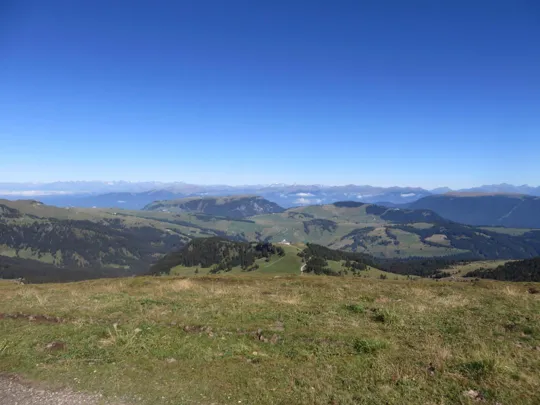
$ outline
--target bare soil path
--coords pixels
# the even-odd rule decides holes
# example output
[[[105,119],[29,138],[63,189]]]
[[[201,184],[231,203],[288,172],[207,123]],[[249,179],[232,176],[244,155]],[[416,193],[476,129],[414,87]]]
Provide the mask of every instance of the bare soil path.
[[[0,376],[0,405],[113,405],[109,402],[106,402],[99,394],[97,395],[78,393],[68,390],[53,391],[44,389],[21,381],[17,377],[4,376]],[[126,405],[116,402],[114,405]]]

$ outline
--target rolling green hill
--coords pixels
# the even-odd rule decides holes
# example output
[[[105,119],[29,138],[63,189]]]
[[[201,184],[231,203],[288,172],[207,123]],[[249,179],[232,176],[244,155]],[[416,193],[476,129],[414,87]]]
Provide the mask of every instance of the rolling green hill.
[[[94,270],[96,274],[140,274],[166,254],[180,248],[192,239],[208,237],[226,238],[239,242],[264,242],[277,243],[285,240],[293,245],[311,243],[335,249],[365,254],[381,260],[446,257],[452,260],[462,258],[489,259],[525,259],[540,255],[540,231],[501,232],[501,228],[478,228],[451,222],[428,210],[406,210],[352,202],[292,208],[282,212],[237,218],[210,215],[198,212],[164,212],[160,210],[132,211],[126,210],[63,208],[48,206],[36,201],[2,201],[0,205],[0,256],[11,257],[11,268],[26,268],[28,260],[71,270]]]
[[[284,212],[283,208],[276,204],[258,196],[232,196],[228,197],[195,197],[172,200],[160,201],[156,201],[144,207],[143,210],[148,211],[158,211],[174,213],[191,212],[231,218],[243,218],[262,214]]]
[[[247,241],[258,241],[279,242],[284,239],[292,243],[314,243],[336,249],[365,253],[377,257],[394,258],[456,256],[490,259],[506,259],[534,257],[540,253],[540,231],[532,230],[519,234],[509,234],[500,232],[496,229],[478,228],[451,222],[428,210],[408,210],[389,208],[366,204],[345,202],[325,205],[294,208],[275,214],[259,215],[240,220],[202,216],[194,214],[179,214],[173,219],[202,228],[209,232],[220,232],[224,235]]]
[[[169,253],[152,266],[149,275],[166,275],[189,276],[215,274],[237,274],[241,273],[255,275],[265,274],[316,275],[375,277],[386,278],[391,275],[395,279],[402,277],[378,269],[376,260],[370,256],[365,254],[333,250],[319,245],[310,244],[306,245],[274,244],[266,242],[241,242],[212,237],[192,240],[180,250]]]

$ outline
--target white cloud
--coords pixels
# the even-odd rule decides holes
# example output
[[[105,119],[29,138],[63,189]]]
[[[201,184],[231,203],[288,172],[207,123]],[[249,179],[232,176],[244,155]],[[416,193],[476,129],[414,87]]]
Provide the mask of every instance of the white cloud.
[[[118,200],[117,203],[124,203],[127,201],[122,200]]]
[[[12,191],[4,190],[0,190],[0,195],[11,196],[34,196],[57,195],[69,195],[74,194],[73,192],[59,191],[50,191],[34,190]]]
[[[402,192],[401,197],[412,197],[416,195],[415,193],[403,193]]]
[[[319,199],[312,199],[304,198],[300,198],[293,201],[294,203],[302,205],[306,205],[321,204],[323,200]]]
[[[355,197],[358,199],[373,197],[377,195],[379,194],[367,194],[361,195],[363,194],[359,194]]]
[[[302,193],[296,193],[296,196],[301,197],[314,197],[314,194],[308,193],[304,193],[300,192]]]

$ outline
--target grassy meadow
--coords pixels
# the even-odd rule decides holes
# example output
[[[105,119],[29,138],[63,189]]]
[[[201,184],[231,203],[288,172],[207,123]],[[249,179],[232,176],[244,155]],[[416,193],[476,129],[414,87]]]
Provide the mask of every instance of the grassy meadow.
[[[67,386],[79,391],[100,392],[106,397],[119,396],[132,404],[312,404],[316,405],[389,404],[540,404],[540,294],[530,294],[526,284],[494,282],[440,282],[421,280],[383,280],[354,277],[278,276],[262,275],[254,276],[148,277],[90,281],[66,284],[22,285],[0,281],[0,373],[12,373],[56,387]]]

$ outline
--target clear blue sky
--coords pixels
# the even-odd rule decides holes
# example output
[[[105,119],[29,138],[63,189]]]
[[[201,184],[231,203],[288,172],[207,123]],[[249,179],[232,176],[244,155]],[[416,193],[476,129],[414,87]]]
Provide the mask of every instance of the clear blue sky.
[[[280,182],[464,187],[487,183],[540,184],[540,2],[533,0],[364,1],[265,0],[129,1],[109,0],[0,0],[0,181],[107,180],[153,180],[235,184]]]

